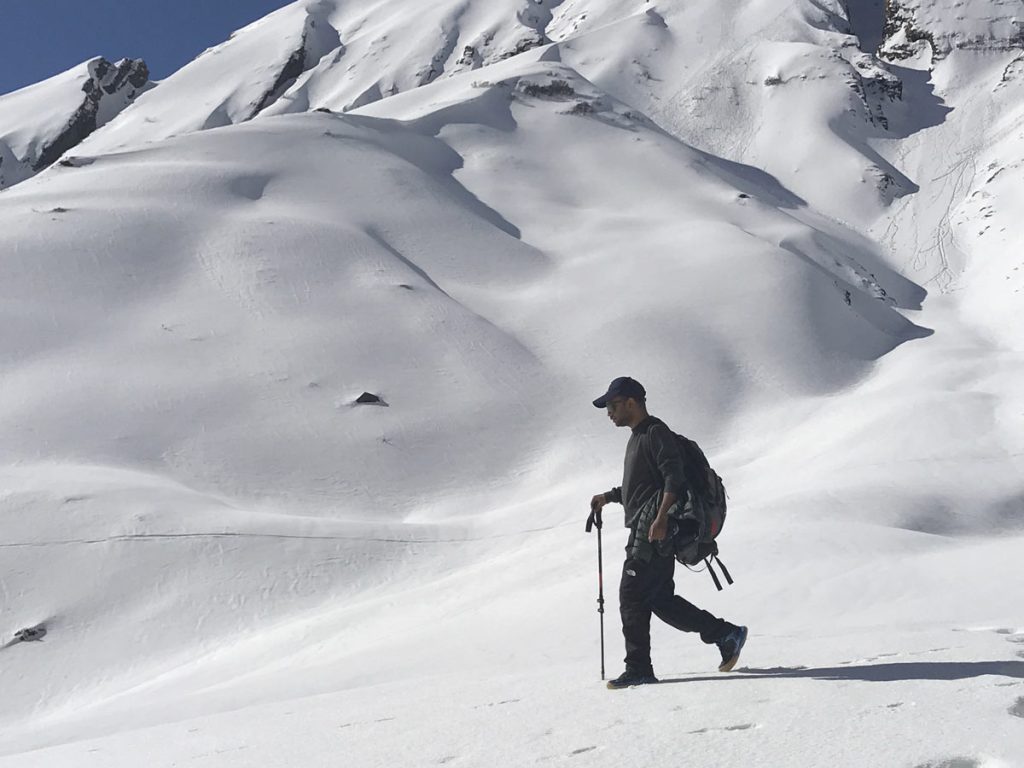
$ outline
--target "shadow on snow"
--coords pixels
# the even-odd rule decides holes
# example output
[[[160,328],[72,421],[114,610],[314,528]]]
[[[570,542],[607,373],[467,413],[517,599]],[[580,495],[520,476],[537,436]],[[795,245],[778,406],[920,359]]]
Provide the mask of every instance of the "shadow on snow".
[[[977,661],[973,662],[911,662],[814,668],[804,667],[743,668],[728,676],[710,676],[663,679],[661,683],[686,683],[751,679],[786,679],[805,678],[834,681],[891,682],[917,680],[961,680],[989,675],[1020,679],[1024,679],[1024,661]]]

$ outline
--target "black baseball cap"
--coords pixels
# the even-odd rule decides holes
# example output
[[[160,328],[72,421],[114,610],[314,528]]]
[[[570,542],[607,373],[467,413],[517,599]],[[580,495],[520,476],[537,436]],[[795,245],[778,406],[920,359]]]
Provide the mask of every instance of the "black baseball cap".
[[[616,397],[629,398],[633,398],[639,401],[644,401],[646,398],[646,392],[643,386],[635,380],[629,377],[620,377],[613,380],[610,384],[606,393],[597,399],[593,401],[593,405],[598,408],[605,408],[609,400]]]

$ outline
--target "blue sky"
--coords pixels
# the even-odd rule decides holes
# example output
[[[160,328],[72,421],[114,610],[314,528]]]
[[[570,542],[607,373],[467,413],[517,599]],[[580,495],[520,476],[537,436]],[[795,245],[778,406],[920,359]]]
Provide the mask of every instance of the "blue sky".
[[[123,58],[143,58],[149,65],[153,79],[165,78],[207,48],[225,40],[231,32],[287,4],[291,0],[0,0],[0,95],[55,75],[95,56],[116,60]]]

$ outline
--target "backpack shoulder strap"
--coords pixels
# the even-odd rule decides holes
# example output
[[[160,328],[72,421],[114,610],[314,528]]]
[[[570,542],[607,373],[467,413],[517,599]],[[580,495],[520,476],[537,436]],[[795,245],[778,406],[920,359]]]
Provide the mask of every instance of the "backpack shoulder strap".
[[[646,461],[651,468],[655,475],[660,477],[661,473],[653,456],[647,437],[651,428],[656,425],[666,426],[661,420],[655,417],[650,417],[641,424],[639,434],[641,436],[640,445],[641,451],[644,456]]]

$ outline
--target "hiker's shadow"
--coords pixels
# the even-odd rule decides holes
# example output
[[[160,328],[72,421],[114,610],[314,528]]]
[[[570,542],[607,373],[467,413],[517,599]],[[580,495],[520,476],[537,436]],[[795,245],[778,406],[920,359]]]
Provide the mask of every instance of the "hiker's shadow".
[[[802,667],[742,668],[729,675],[672,678],[662,679],[660,683],[681,683],[738,680],[754,678],[765,679],[806,678],[834,681],[853,681],[886,682],[917,680],[959,680],[989,675],[1020,679],[1024,679],[1024,661],[974,661],[970,662],[908,662],[814,668]]]

